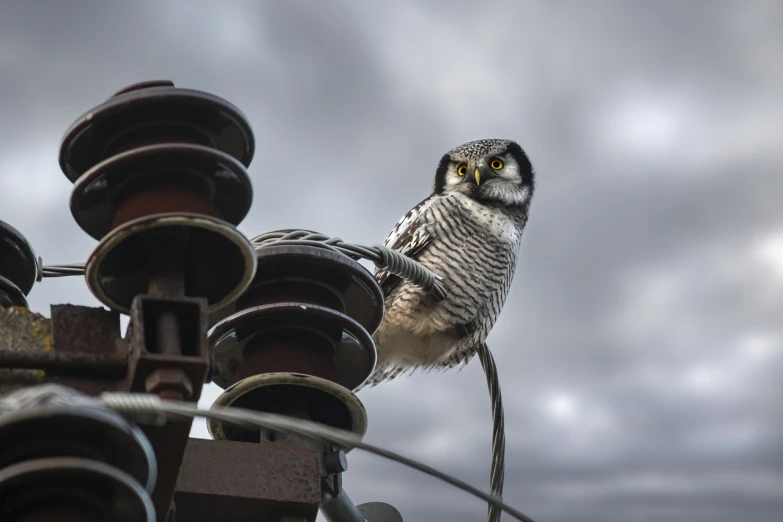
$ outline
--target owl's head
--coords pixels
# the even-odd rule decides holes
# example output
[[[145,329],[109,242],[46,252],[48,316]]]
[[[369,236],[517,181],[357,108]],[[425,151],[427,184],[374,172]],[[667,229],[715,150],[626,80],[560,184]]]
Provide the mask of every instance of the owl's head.
[[[534,189],[534,172],[531,163],[526,154],[516,142],[510,140],[494,139],[485,139],[466,143],[455,148],[444,155],[440,161],[437,169],[433,188],[435,193],[459,192],[486,204],[492,202],[512,207],[529,205]]]

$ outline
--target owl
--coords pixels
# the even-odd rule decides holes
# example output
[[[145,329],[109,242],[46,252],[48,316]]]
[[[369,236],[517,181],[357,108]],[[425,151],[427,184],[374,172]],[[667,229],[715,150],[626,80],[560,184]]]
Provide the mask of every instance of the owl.
[[[383,321],[374,335],[378,353],[377,367],[361,388],[370,387],[412,370],[442,370],[462,366],[470,360],[497,320],[506,299],[516,267],[522,234],[526,224],[534,191],[534,171],[527,155],[517,143],[510,140],[486,139],[466,143],[445,154],[437,165],[432,194],[406,213],[393,229],[385,242],[386,246],[412,258],[442,277],[448,291],[447,298],[442,298],[381,269],[377,269],[374,275],[384,292],[385,310]]]

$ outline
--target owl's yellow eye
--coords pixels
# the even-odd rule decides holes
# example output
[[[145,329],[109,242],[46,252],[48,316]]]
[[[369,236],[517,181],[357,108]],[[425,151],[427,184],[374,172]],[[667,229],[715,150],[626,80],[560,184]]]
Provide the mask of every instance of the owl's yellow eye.
[[[466,174],[467,170],[467,166],[464,164],[463,164],[459,166],[458,165],[457,172],[459,176],[463,176]]]
[[[491,161],[490,166],[493,170],[499,170],[503,168],[503,162],[499,159],[496,158]]]

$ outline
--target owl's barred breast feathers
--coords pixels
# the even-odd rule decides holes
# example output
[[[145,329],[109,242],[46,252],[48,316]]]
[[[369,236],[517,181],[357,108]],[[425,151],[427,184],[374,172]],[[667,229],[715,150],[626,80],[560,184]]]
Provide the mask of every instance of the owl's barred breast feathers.
[[[429,242],[433,237],[427,227],[418,226],[423,216],[437,199],[436,195],[431,195],[412,208],[398,221],[385,241],[383,245],[404,255],[414,258]],[[399,278],[382,269],[376,269],[374,275],[384,292],[385,297],[389,294],[394,285],[399,282]]]
[[[499,316],[511,285],[523,229],[526,223],[532,189],[532,168],[529,176],[520,175],[517,168],[527,160],[523,152],[521,160],[515,158],[509,140],[482,140],[475,145],[466,144],[450,152],[441,160],[435,182],[435,192],[415,206],[400,219],[387,238],[385,245],[416,260],[443,278],[449,292],[445,299],[439,299],[433,294],[383,270],[376,270],[375,276],[384,291],[385,301],[384,320],[374,336],[378,352],[378,365],[364,386],[390,380],[405,371],[443,369],[461,366],[473,356],[479,343],[483,342]],[[474,187],[468,186],[464,174],[449,177],[449,171],[468,164],[476,170]],[[525,190],[526,197],[497,195],[499,190]],[[485,175],[485,185],[479,186],[480,171]],[[508,169],[496,168],[501,161]],[[509,205],[506,201],[521,201]],[[488,162],[494,165],[489,172]]]

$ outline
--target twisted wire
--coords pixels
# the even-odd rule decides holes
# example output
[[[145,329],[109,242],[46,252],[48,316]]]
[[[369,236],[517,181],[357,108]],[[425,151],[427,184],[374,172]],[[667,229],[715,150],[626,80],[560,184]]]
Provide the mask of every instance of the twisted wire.
[[[446,298],[446,289],[442,282],[442,278],[409,257],[382,245],[366,246],[344,242],[341,238],[327,236],[316,232],[305,230],[284,230],[263,234],[255,237],[251,241],[258,249],[268,245],[287,245],[324,246],[347,255],[353,259],[365,259],[372,262],[378,267],[427,290],[433,291],[441,298]]]
[[[320,233],[306,230],[283,230],[263,234],[253,238],[251,242],[257,249],[273,245],[306,246],[316,246],[326,248],[345,254],[355,260],[364,259],[372,262],[378,267],[427,290],[434,291],[441,299],[446,297],[446,289],[440,277],[414,260],[382,245],[365,246],[357,244],[347,243],[337,237],[330,237]],[[42,277],[64,277],[84,274],[84,264],[44,265],[42,272]]]
[[[381,258],[380,262],[376,262],[377,266],[391,273],[420,286],[428,290],[435,291],[442,300],[446,296],[445,290],[439,284],[441,280],[439,276],[411,258],[400,253],[383,245],[374,245],[373,248],[377,250]]]
[[[481,344],[478,350],[478,356],[485,373],[491,402],[493,425],[492,450],[492,459],[490,473],[490,492],[498,498],[502,499],[504,482],[505,440],[504,414],[501,391],[496,364],[486,342]],[[501,510],[494,504],[489,503],[487,518],[488,522],[498,522],[502,514]]]
[[[75,276],[84,275],[84,264],[67,264],[63,265],[54,265],[44,266],[42,269],[42,277],[53,278],[58,277]]]

